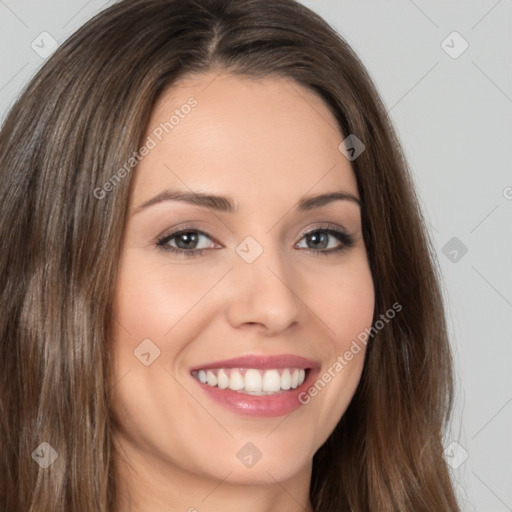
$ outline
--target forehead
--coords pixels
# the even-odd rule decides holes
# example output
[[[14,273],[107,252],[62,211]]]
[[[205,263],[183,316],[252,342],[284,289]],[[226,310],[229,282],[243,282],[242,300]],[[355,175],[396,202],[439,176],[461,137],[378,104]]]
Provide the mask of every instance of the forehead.
[[[178,187],[231,195],[241,203],[253,201],[255,204],[282,199],[284,195],[297,199],[309,192],[320,193],[339,188],[358,196],[356,179],[350,164],[338,148],[344,137],[334,117],[320,96],[292,80],[278,77],[268,77],[257,79],[222,73],[209,73],[184,79],[164,92],[153,108],[144,139],[152,148],[139,164],[136,172],[133,193],[134,201],[142,201],[166,188]]]

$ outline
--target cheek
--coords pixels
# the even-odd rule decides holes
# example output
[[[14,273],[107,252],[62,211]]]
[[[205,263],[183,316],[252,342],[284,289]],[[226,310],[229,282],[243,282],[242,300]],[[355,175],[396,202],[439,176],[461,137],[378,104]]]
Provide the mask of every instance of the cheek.
[[[354,394],[360,379],[364,363],[366,348],[364,334],[372,325],[375,302],[374,284],[365,253],[343,265],[339,265],[325,274],[316,274],[316,286],[305,285],[304,289],[309,288],[309,305],[318,315],[325,327],[326,336],[322,339],[323,363],[320,373],[313,384],[300,399],[305,406],[311,409],[311,417],[315,418],[316,426],[315,430],[317,443],[323,443],[335,427],[347,408]]]
[[[319,322],[324,325],[326,336],[330,341],[330,349],[334,349],[339,352],[346,350],[346,346],[362,331],[371,325],[374,313],[375,297],[373,280],[364,248],[360,247],[340,263],[322,267],[318,266],[314,269],[307,269],[302,276],[299,292],[304,298],[311,310],[315,313]]]
[[[207,267],[199,265],[189,269],[178,265],[167,266],[160,263],[154,264],[146,259],[133,255],[127,258],[127,263],[121,266],[119,274],[114,304],[115,320],[125,330],[120,332],[121,337],[126,338],[126,332],[130,332],[130,339],[135,344],[148,337],[164,349],[178,350],[180,341],[172,334],[180,329],[202,300],[218,279],[218,272],[212,272]]]
[[[369,269],[366,264],[362,263],[339,272],[338,276],[334,275],[330,278],[328,291],[323,299],[319,297],[319,301],[323,301],[323,310],[335,342],[339,349],[343,349],[347,340],[355,338],[365,328],[370,326],[373,318],[375,301],[373,280]]]

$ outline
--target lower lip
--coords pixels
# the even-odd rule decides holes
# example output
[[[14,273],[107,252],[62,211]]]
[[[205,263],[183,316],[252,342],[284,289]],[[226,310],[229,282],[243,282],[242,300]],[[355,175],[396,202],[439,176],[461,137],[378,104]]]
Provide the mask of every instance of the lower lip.
[[[228,389],[221,389],[217,387],[213,387],[202,383],[192,376],[194,380],[208,396],[229,410],[238,414],[247,416],[268,417],[278,417],[291,413],[303,405],[299,399],[299,395],[304,392],[311,386],[319,372],[319,369],[309,369],[308,375],[303,384],[295,389],[291,389],[281,393],[273,395],[250,395],[238,392]]]

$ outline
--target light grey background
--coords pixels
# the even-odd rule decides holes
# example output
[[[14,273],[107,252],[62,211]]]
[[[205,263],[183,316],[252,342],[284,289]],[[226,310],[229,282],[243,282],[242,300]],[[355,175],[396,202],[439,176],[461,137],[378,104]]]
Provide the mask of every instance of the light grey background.
[[[445,0],[396,0],[378,1],[302,0],[305,4],[320,14],[343,35],[361,57],[374,79],[399,133],[409,159],[444,277],[444,287],[457,370],[457,406],[451,430],[446,439],[447,457],[453,469],[464,511],[503,512],[512,510],[512,321],[512,257],[511,217],[512,203],[512,57],[512,0],[449,1]],[[60,44],[87,20],[112,2],[97,0],[0,0],[0,122],[26,83],[44,61],[31,45],[43,52],[50,48],[51,40],[45,31]],[[459,56],[453,59],[445,50],[456,56],[465,46],[464,40],[470,46]],[[468,249],[464,255],[461,243]]]

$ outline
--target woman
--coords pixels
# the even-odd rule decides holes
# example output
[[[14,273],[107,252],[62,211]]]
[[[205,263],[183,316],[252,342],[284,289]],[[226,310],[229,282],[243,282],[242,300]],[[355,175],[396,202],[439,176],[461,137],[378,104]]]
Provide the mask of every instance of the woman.
[[[454,511],[458,509],[442,451],[442,431],[452,403],[451,360],[436,269],[411,180],[387,115],[365,70],[350,48],[323,20],[300,4],[286,0],[124,0],[102,12],[72,36],[41,69],[10,112],[1,131],[2,278],[1,510],[141,511],[208,510],[409,511]]]

